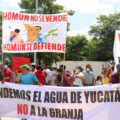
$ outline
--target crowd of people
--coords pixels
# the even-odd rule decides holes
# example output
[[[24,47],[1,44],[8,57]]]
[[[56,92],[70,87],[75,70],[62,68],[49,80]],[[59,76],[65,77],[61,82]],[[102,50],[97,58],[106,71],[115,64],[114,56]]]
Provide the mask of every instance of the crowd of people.
[[[23,64],[21,67],[20,65],[21,70],[16,72],[17,71],[13,71],[12,68],[13,63],[7,63],[2,66],[1,65],[0,74],[0,81],[2,81],[2,83],[7,82],[22,84],[27,85],[42,85],[57,86],[61,86],[68,87],[72,86],[74,87],[91,86],[100,85],[112,83],[119,83],[120,81],[120,63],[116,65],[117,71],[115,74],[114,71],[115,64],[114,62],[111,64],[106,64],[102,67],[101,74],[102,75],[98,76],[95,78],[94,72],[91,65],[89,64],[86,65],[84,69],[80,66],[76,66],[73,70],[72,72],[66,70],[66,66],[64,65],[60,65],[59,68],[55,67],[54,66],[51,70],[49,67],[50,66],[46,64],[40,65],[36,65],[35,63],[31,63],[31,65]]]

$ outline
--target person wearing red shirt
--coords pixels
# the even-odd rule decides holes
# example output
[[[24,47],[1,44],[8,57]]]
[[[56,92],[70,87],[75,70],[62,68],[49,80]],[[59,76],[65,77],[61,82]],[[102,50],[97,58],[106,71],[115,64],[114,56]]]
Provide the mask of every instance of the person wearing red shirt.
[[[45,85],[45,75],[43,71],[43,68],[40,66],[35,67],[37,68],[37,71],[35,72],[34,73],[38,79],[41,84],[44,85]]]
[[[12,74],[12,72],[8,69],[8,65],[4,65],[3,69],[4,81],[7,82],[11,82]]]
[[[117,70],[117,72],[111,75],[109,82],[110,83],[115,84],[120,83],[120,64],[119,62],[116,66]]]

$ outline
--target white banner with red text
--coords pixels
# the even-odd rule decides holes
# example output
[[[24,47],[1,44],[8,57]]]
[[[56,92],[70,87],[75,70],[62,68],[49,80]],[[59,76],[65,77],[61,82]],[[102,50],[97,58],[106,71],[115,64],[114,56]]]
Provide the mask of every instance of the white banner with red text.
[[[2,48],[3,52],[10,53],[16,53],[35,52],[60,52],[64,53],[66,48],[66,42],[67,24],[67,13],[53,14],[30,14],[11,12],[5,12],[4,10],[3,14],[2,39]]]
[[[83,87],[59,87],[47,86],[27,85],[22,85],[10,83],[6,83],[2,84],[0,82],[0,117],[4,117],[21,118],[33,120],[68,120],[66,119],[73,120],[119,120],[120,118],[119,112],[120,110],[120,84],[108,85],[99,86]]]
[[[115,34],[114,46],[113,50],[114,60],[116,64],[120,63],[120,31],[116,31]]]

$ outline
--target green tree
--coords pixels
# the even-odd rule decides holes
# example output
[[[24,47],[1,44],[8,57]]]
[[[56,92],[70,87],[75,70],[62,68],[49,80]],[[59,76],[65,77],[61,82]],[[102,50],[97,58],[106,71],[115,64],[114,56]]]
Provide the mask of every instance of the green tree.
[[[67,39],[67,47],[66,56],[66,60],[71,60],[78,61],[87,60],[86,57],[87,53],[87,49],[86,48],[88,44],[88,40],[83,36],[78,35],[76,36],[68,36]]]
[[[89,55],[90,60],[107,61],[105,60],[113,59],[113,47],[115,32],[115,30],[119,30],[120,28],[120,24],[119,17],[120,19],[120,14],[116,13],[112,14],[111,14],[107,16],[105,15],[100,15],[97,19],[97,24],[90,27],[91,28],[89,32],[92,37],[93,35],[93,37],[89,44],[89,49],[90,47],[89,51],[91,51]],[[93,49],[94,44],[96,47]],[[94,56],[92,55],[93,53],[94,55]],[[93,56],[92,58],[90,57]],[[96,39],[96,43],[95,41]],[[91,44],[91,48],[90,46]]]

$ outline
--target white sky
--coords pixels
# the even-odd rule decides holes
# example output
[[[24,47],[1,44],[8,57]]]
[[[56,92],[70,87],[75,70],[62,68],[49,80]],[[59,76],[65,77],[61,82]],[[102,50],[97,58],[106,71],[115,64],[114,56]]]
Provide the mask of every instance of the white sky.
[[[55,2],[62,5],[66,8],[64,9],[71,10],[69,9],[75,10],[76,13],[68,19],[71,23],[71,30],[72,31],[68,32],[68,35],[75,35],[80,34],[87,35],[87,31],[89,30],[90,25],[94,25],[92,24],[96,23],[96,16],[100,16],[98,15],[103,14],[107,15],[114,12],[119,10],[120,12],[120,0],[58,0]],[[16,11],[20,11],[20,9],[18,5],[16,4],[21,1],[19,0],[0,0],[0,11],[5,10]]]

